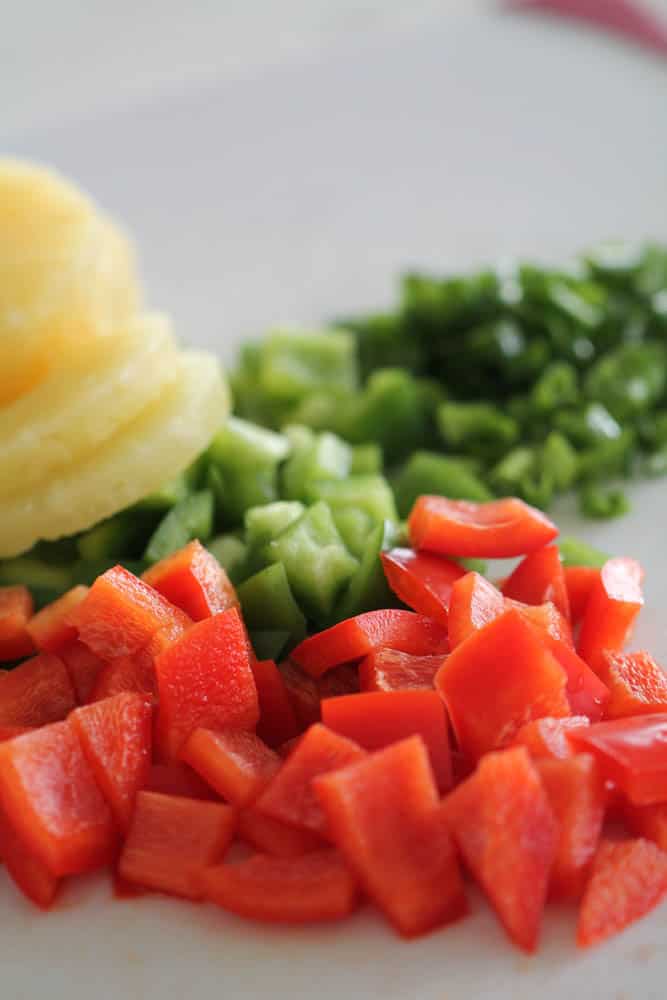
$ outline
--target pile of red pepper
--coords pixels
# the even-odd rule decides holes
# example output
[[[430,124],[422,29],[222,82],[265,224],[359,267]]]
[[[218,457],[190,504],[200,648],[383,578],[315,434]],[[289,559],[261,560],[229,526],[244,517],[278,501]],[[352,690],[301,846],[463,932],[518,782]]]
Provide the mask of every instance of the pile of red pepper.
[[[601,569],[563,567],[554,539],[558,530],[542,513],[513,498],[479,505],[426,496],[417,501],[409,519],[410,547],[382,554],[388,583],[407,608],[367,612],[307,638],[280,665],[254,658],[231,583],[213,557],[196,541],[137,577],[118,566],[33,615],[30,595],[23,586],[0,590],[0,657],[34,656],[0,678],[0,852],[17,886],[39,906],[51,906],[63,877],[111,865],[123,880],[140,887],[213,902],[246,918],[304,923],[346,917],[364,896],[375,902],[400,934],[410,938],[462,917],[467,911],[464,870],[480,885],[512,940],[527,952],[536,949],[544,905],[550,897],[579,904],[577,942],[594,945],[649,911],[667,892],[667,677],[647,652],[622,652],[642,602],[642,568],[632,559],[609,559]],[[499,587],[451,560],[460,557],[518,557],[523,559]],[[225,858],[235,840],[255,851],[240,861]]]

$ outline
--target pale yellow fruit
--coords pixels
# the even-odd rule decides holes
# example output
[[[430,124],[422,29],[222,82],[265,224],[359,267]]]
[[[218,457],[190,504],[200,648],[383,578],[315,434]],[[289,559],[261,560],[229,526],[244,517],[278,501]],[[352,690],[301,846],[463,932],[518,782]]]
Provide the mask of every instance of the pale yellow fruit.
[[[34,389],[0,410],[0,449],[2,473],[0,480],[0,499],[36,488],[61,469],[83,460],[162,395],[178,371],[177,349],[167,318],[158,314],[141,314],[108,340],[88,342],[69,363],[54,370],[51,375]]]
[[[138,307],[141,299],[133,250],[127,238],[105,217],[96,215],[93,203],[72,185],[50,171],[11,160],[0,160],[0,405],[16,398],[46,377],[54,363],[74,352],[82,340],[110,335],[116,326],[125,324]]]
[[[228,414],[229,394],[217,359],[207,353],[185,352],[179,356],[175,380],[158,403],[151,406],[85,461],[69,467],[43,487],[0,502],[0,558],[14,556],[30,548],[39,539],[52,540],[84,530],[147,495],[186,467],[207,445]]]

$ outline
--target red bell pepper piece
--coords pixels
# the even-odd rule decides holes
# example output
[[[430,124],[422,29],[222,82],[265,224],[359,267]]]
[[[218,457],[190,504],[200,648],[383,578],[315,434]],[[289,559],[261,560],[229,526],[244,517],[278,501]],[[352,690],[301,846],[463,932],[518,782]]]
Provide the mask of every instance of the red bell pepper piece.
[[[107,801],[120,831],[127,834],[137,793],[145,786],[151,767],[152,707],[141,694],[122,693],[113,697],[75,710],[70,720],[80,740],[85,755],[92,769],[99,788]]]
[[[601,667],[603,651],[619,652],[627,640],[635,620],[643,604],[643,599],[641,586],[643,575],[641,567],[635,560],[624,558],[609,559],[601,569],[600,576],[591,591],[582,623],[578,646],[579,654],[595,672]]]
[[[277,747],[296,736],[300,730],[284,679],[273,660],[251,660],[251,667],[257,690],[260,718],[257,728],[257,734],[269,747]]]
[[[593,753],[597,757],[605,777],[616,784],[633,804],[642,806],[667,801],[667,714],[652,714],[637,717],[600,722],[585,728],[568,731],[567,737],[577,750]]]
[[[442,654],[431,656],[417,656],[390,649],[381,649],[375,651],[365,658],[359,666],[360,687],[362,691],[434,690],[434,676],[447,658]]]
[[[551,873],[550,896],[559,899],[579,899],[583,893],[590,866],[598,846],[606,807],[607,793],[595,759],[590,754],[580,754],[567,759],[539,759],[535,764],[558,825],[558,845]]]
[[[194,899],[202,897],[197,878],[199,873],[224,857],[234,834],[235,816],[232,808],[221,803],[189,799],[143,791],[138,794],[131,826],[120,857],[118,869],[120,876],[127,881],[151,889]]]
[[[8,820],[26,848],[55,876],[81,873],[104,865],[112,858],[115,848],[116,834],[111,813],[98,788],[73,726],[68,722],[57,722],[0,744],[0,801]]]
[[[151,587],[121,566],[116,566],[98,577],[85,599],[73,612],[71,622],[77,627],[80,639],[97,655],[106,660],[134,654],[148,645],[152,637],[160,630],[166,628],[185,630],[192,624],[191,619],[183,612],[170,603]]]
[[[431,618],[447,628],[449,602],[453,583],[466,573],[460,566],[442,557],[406,548],[398,548],[380,554],[387,582],[392,590],[410,609]]]
[[[62,660],[51,654],[44,653],[31,658],[3,676],[0,686],[0,724],[14,726],[39,726],[64,719],[76,705],[75,693],[66,668]]]
[[[589,598],[593,588],[600,578],[600,572],[598,568],[582,566],[563,567],[570,609],[570,620],[573,626],[578,625],[583,618]]]
[[[142,579],[156,590],[172,604],[184,611],[193,621],[199,621],[232,607],[239,607],[239,601],[236,592],[227,575],[211,552],[205,549],[198,540],[194,540],[183,548],[152,566],[142,574]]]
[[[100,674],[106,664],[77,639],[60,648],[58,655],[67,668],[79,704],[87,704],[91,699]]]
[[[171,761],[167,763],[153,763],[149,771],[143,790],[162,794],[209,801],[219,801],[219,797],[210,786],[205,783],[195,771],[182,761]]]
[[[515,608],[523,618],[543,633],[549,642],[550,648],[553,642],[561,643],[573,651],[574,645],[572,637],[572,631],[569,623],[552,603],[548,602],[544,604],[535,606],[525,604],[506,597],[505,602],[505,609]]]
[[[78,629],[69,621],[75,609],[82,603],[89,591],[88,587],[79,585],[68,591],[55,601],[45,606],[31,618],[27,625],[27,629],[37,649],[47,652],[58,652],[60,648],[76,639]]]
[[[558,828],[539,776],[524,747],[516,747],[503,752],[490,754],[483,758],[475,773],[445,798],[441,808],[466,863],[488,898],[512,940],[528,953],[536,950],[551,868],[558,846]]]
[[[464,916],[468,909],[455,851],[438,806],[438,799],[425,746],[419,737],[411,737],[342,770],[319,778],[315,783],[334,841],[365,889],[402,936],[413,937]]]
[[[15,884],[26,897],[42,909],[48,909],[52,904],[57,894],[60,882],[37,857],[26,848],[20,836],[16,833],[6,817],[0,814],[0,853],[6,868]]]
[[[531,720],[545,716],[561,717],[571,714],[566,692],[566,677],[562,668],[541,639],[539,633],[515,610],[511,609],[456,647],[436,676],[436,687],[445,701],[459,746],[466,755],[474,759],[489,751],[511,743],[522,725]]]
[[[584,715],[592,722],[597,722],[603,717],[609,698],[609,690],[602,681],[575,652],[569,645],[550,637],[546,640],[548,648],[565,672],[567,679],[567,686],[566,690],[571,712],[576,715]]]
[[[132,655],[127,655],[114,658],[102,667],[97,677],[96,682],[89,700],[95,702],[107,699],[121,693],[134,693],[143,695],[153,701],[157,701],[157,683],[153,657],[144,649]]]
[[[266,815],[253,805],[239,810],[237,818],[237,833],[240,839],[262,853],[277,857],[294,858],[328,846],[323,838],[307,830],[295,827]]]
[[[329,698],[358,693],[360,689],[359,674],[359,668],[356,663],[342,664],[329,670],[316,681],[320,703],[326,698]]]
[[[319,722],[321,717],[319,689],[317,681],[311,677],[289,660],[280,663],[277,668],[285,684],[286,690],[296,718],[298,733],[305,731],[314,723]]]
[[[636,806],[626,802],[622,805],[622,818],[629,831],[639,837],[645,838],[653,842],[662,850],[667,852],[667,802],[644,806]]]
[[[185,741],[196,727],[218,729],[254,729],[259,719],[257,692],[250,664],[249,646],[244,626],[237,609],[233,608],[196,623],[155,659],[155,667],[159,689],[158,734],[160,748],[167,759],[176,757]]]
[[[281,767],[282,759],[252,732],[233,730],[216,732],[198,727],[190,736],[182,748],[181,757],[225,800],[235,806],[244,806],[254,800],[270,781]]]
[[[430,619],[412,612],[394,609],[367,612],[341,622],[326,630],[306,639],[293,650],[291,657],[296,664],[312,676],[317,678],[330,669],[341,664],[361,659],[377,648],[387,647],[415,655],[430,655],[447,652],[449,648],[446,629]]]
[[[443,792],[452,787],[452,767],[449,743],[447,715],[440,696],[435,690],[427,691],[409,690],[411,691],[372,692],[329,699],[322,702],[322,720],[325,726],[355,742],[368,751],[379,750],[410,736],[419,735],[426,746],[439,790]]]
[[[357,900],[357,883],[336,850],[327,849],[292,858],[281,858],[257,854],[240,863],[220,865],[209,869],[200,874],[198,881],[204,897],[225,909],[246,918],[266,922],[289,923],[308,923],[341,919],[347,916],[354,910]]]
[[[527,748],[532,758],[544,758],[565,759],[573,756],[573,750],[567,738],[567,732],[571,729],[589,725],[590,720],[585,716],[571,716],[563,718],[544,717],[527,723],[518,730],[514,741],[514,745],[522,745]]]
[[[662,900],[667,892],[667,855],[648,840],[638,839],[624,842],[602,841],[596,855],[590,880],[581,903],[577,933],[577,943],[581,948],[593,946],[618,933],[631,923],[646,915]]]
[[[38,727],[32,726],[22,726],[0,725],[0,742],[12,739],[17,736],[22,735],[27,732],[31,732]]]
[[[624,654],[604,651],[602,655],[599,668],[599,676],[610,691],[610,698],[606,707],[606,717],[611,719],[652,713],[667,712],[667,675],[647,651]]]
[[[502,614],[505,609],[504,597],[495,586],[478,573],[470,572],[455,582],[452,588],[449,611],[449,643],[452,651],[471,635]]]
[[[550,601],[567,620],[570,616],[569,602],[563,567],[558,549],[551,544],[528,554],[503,583],[502,591],[505,596],[528,605],[541,605]]]
[[[556,537],[558,529],[542,512],[517,498],[506,498],[479,504],[465,501],[425,495],[418,498],[409,516],[408,523],[409,537],[414,548],[456,557],[502,558],[524,555],[546,545]]]
[[[303,829],[322,835],[326,835],[326,819],[313,786],[313,779],[321,775],[341,768],[366,757],[365,751],[354,742],[320,724],[315,724],[306,732],[274,778],[256,802],[257,808],[270,817]]]
[[[33,613],[33,599],[27,587],[20,585],[0,588],[0,661],[10,661],[28,656],[34,651],[34,644],[27,628],[28,623]]]

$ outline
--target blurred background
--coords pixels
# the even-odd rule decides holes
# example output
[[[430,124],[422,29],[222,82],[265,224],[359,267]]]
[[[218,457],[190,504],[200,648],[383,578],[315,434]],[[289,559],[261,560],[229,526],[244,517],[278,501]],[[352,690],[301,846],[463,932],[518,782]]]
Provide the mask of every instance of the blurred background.
[[[101,3],[5,1],[0,49],[0,150],[50,162],[79,180],[135,233],[154,304],[173,313],[182,338],[232,354],[237,340],[277,322],[313,323],[356,309],[390,302],[398,273],[412,265],[444,270],[513,255],[559,259],[600,238],[667,237],[667,59],[577,22],[532,13],[504,12],[498,3],[481,0],[282,0],[208,0]],[[643,5],[667,19],[667,0],[651,0]]]

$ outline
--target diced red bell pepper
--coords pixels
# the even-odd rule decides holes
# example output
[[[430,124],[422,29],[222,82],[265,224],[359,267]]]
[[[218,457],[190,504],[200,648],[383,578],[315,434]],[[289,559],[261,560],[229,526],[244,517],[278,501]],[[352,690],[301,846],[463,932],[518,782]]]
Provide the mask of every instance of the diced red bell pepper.
[[[445,497],[424,495],[417,499],[409,516],[408,525],[410,540],[414,548],[456,557],[503,558],[524,555],[542,547],[554,539],[558,533],[556,526],[540,511],[517,498],[506,498],[479,504],[460,500],[451,500]]]
[[[22,726],[0,725],[0,742],[12,739],[17,736],[22,735],[25,733],[34,731],[37,727],[33,726]]]
[[[605,777],[616,784],[634,805],[646,805],[667,801],[667,714],[651,714],[642,716],[600,722],[588,727],[569,731],[567,737],[577,750],[592,753],[597,757]]]
[[[256,688],[250,664],[249,646],[244,626],[237,609],[232,608],[195,624],[155,659],[155,667],[159,690],[158,732],[159,744],[166,759],[175,758],[192,731],[199,727],[218,729],[254,729],[259,719],[259,708]]]
[[[135,693],[143,695],[153,700],[157,701],[157,679],[155,673],[154,658],[146,648],[134,654],[116,657],[103,666],[98,675],[89,700],[93,702],[107,699],[121,693]]]
[[[195,899],[202,898],[197,877],[205,868],[220,861],[224,856],[233,838],[235,822],[234,809],[221,803],[197,800],[143,791],[138,794],[130,829],[121,854],[118,869],[120,876],[127,881],[154,890]]]
[[[316,681],[319,698],[321,702],[326,698],[336,697],[350,694],[359,693],[360,688],[358,664],[353,663],[343,664],[328,671]]]
[[[260,718],[257,728],[257,735],[268,745],[274,748],[295,737],[300,730],[284,679],[273,660],[251,660],[251,668],[257,690]]]
[[[33,613],[33,599],[27,587],[20,585],[15,586],[0,587],[0,661],[10,661],[28,656],[34,651],[34,644],[27,628],[28,623]]]
[[[367,612],[339,623],[328,629],[304,640],[291,654],[293,661],[313,677],[319,677],[328,670],[340,664],[361,659],[377,648],[387,647],[415,655],[430,655],[447,652],[449,648],[446,629],[430,619],[412,612],[397,609]]]
[[[321,835],[326,835],[326,819],[313,786],[313,779],[323,774],[339,769],[366,757],[365,751],[351,740],[316,723],[306,732],[274,778],[256,802],[257,808],[272,818]]]
[[[67,670],[61,659],[51,654],[42,653],[26,661],[3,677],[0,686],[0,724],[14,726],[39,726],[64,719],[77,704],[73,687]]]
[[[282,858],[257,854],[240,863],[220,865],[209,869],[200,874],[198,881],[204,897],[225,909],[243,917],[264,922],[291,923],[308,923],[341,919],[347,916],[354,910],[357,900],[357,883],[338,853],[331,848],[292,858]]]
[[[27,628],[37,650],[48,652],[58,652],[60,648],[76,639],[77,635],[77,627],[70,622],[74,611],[82,602],[89,592],[88,586],[78,585],[68,591],[55,601],[45,606],[30,619]]]
[[[570,609],[570,619],[573,626],[578,625],[583,618],[590,595],[594,586],[600,579],[600,572],[598,568],[582,566],[564,567],[564,574]]]
[[[237,818],[237,833],[240,839],[262,853],[277,857],[293,858],[328,846],[323,838],[307,830],[295,827],[266,815],[253,805],[239,810]]]
[[[610,719],[654,713],[667,712],[667,675],[647,651],[643,651],[626,654],[606,652],[602,654],[598,671],[601,679],[610,691],[610,698],[606,706],[605,716]]]
[[[0,744],[0,801],[9,821],[26,848],[55,876],[80,873],[105,865],[113,857],[116,841],[116,831],[110,810],[97,785],[73,726],[68,722],[57,722]]]
[[[73,685],[78,704],[87,704],[91,699],[100,674],[106,664],[77,639],[60,648],[58,655],[64,662]]]
[[[644,806],[636,806],[626,802],[622,806],[622,818],[629,831],[639,837],[645,838],[653,842],[662,850],[667,852],[667,802]]]
[[[490,754],[483,758],[474,774],[460,785],[444,800],[441,808],[466,863],[488,898],[512,940],[528,953],[536,949],[552,864],[557,852],[558,827],[539,776],[524,747],[516,747],[503,752]]]
[[[362,691],[434,690],[434,677],[446,658],[444,654],[429,656],[417,656],[390,649],[381,649],[373,652],[363,660],[359,666],[360,687]]]
[[[548,648],[565,672],[567,679],[566,691],[572,714],[584,715],[592,722],[597,722],[603,717],[609,698],[609,690],[602,681],[575,652],[568,644],[549,637],[547,641]]]
[[[455,850],[438,807],[438,799],[425,746],[419,737],[411,737],[344,769],[317,779],[315,784],[334,841],[366,890],[402,936],[413,937],[466,915],[467,905]]]
[[[667,855],[652,843],[642,838],[623,842],[602,841],[596,854],[591,876],[580,907],[577,937],[579,947],[591,947],[616,934],[651,911],[667,895]]]
[[[227,575],[216,558],[195,539],[183,548],[157,563],[144,572],[142,579],[156,590],[172,604],[184,611],[194,622],[239,605],[236,592]]]
[[[7,870],[18,888],[30,900],[42,909],[48,909],[52,904],[57,894],[60,882],[38,858],[28,850],[5,816],[0,813],[0,854]]]
[[[579,654],[595,672],[600,668],[604,650],[616,652],[621,650],[628,638],[636,618],[643,604],[642,587],[643,572],[640,565],[635,560],[624,558],[609,559],[601,569],[600,576],[591,591],[582,623],[578,646]]]
[[[450,752],[447,715],[442,701],[437,691],[407,691],[372,692],[329,699],[322,702],[322,720],[325,726],[355,742],[368,751],[379,750],[410,736],[419,735],[425,744],[440,793],[449,790],[452,784],[452,766]]]
[[[145,786],[151,768],[152,706],[141,694],[122,693],[113,697],[75,710],[70,717],[99,787],[110,806],[119,830],[125,834],[129,827],[137,793]]]
[[[278,663],[278,669],[284,682],[297,721],[298,733],[303,732],[313,724],[321,719],[319,688],[316,680],[302,670],[289,660]]]
[[[282,766],[282,759],[252,732],[229,730],[216,732],[198,727],[190,736],[182,748],[181,757],[225,800],[235,806],[245,806],[256,798]]]
[[[76,625],[81,640],[97,655],[106,660],[134,654],[148,645],[152,637],[160,630],[166,628],[185,630],[193,623],[183,611],[171,604],[154,589],[121,566],[116,566],[98,577],[85,599],[72,613],[72,624]]]
[[[153,763],[149,771],[143,790],[163,794],[207,801],[218,801],[219,797],[210,786],[205,783],[195,771],[182,761],[172,761],[168,763]]]
[[[505,598],[505,609],[514,608],[531,624],[540,631],[550,640],[561,643],[574,651],[574,646],[570,624],[552,603],[548,602],[544,604],[534,606],[515,601],[510,598]]]
[[[546,647],[539,634],[516,610],[510,609],[457,647],[437,674],[435,683],[446,704],[459,746],[467,756],[476,759],[486,752],[506,745],[512,741],[521,727],[528,721],[545,716],[561,717],[571,714],[566,692],[566,676],[561,666]]]
[[[590,754],[580,754],[567,759],[539,759],[535,764],[539,774],[558,825],[558,845],[551,873],[550,894],[554,899],[578,899],[583,893],[589,870],[598,845],[605,813],[607,793],[595,759]]]
[[[432,619],[447,627],[449,602],[453,583],[466,573],[459,565],[448,560],[443,557],[406,548],[397,548],[381,554],[385,576],[392,591],[411,609]]]
[[[278,748],[278,752],[283,759],[286,759],[296,747],[300,741],[302,733],[300,735],[289,740],[282,744]]]
[[[505,596],[528,605],[541,605],[547,602],[552,603],[567,620],[570,616],[569,602],[563,567],[558,549],[551,544],[528,554],[503,583],[502,591]]]
[[[449,611],[449,643],[452,651],[471,635],[502,614],[505,609],[504,597],[495,586],[478,573],[470,572],[455,582],[452,588]]]
[[[574,752],[567,738],[567,732],[571,729],[589,725],[589,719],[585,716],[572,716],[563,718],[544,717],[527,723],[518,730],[513,744],[526,746],[532,758],[544,758],[565,759],[573,756]]]

